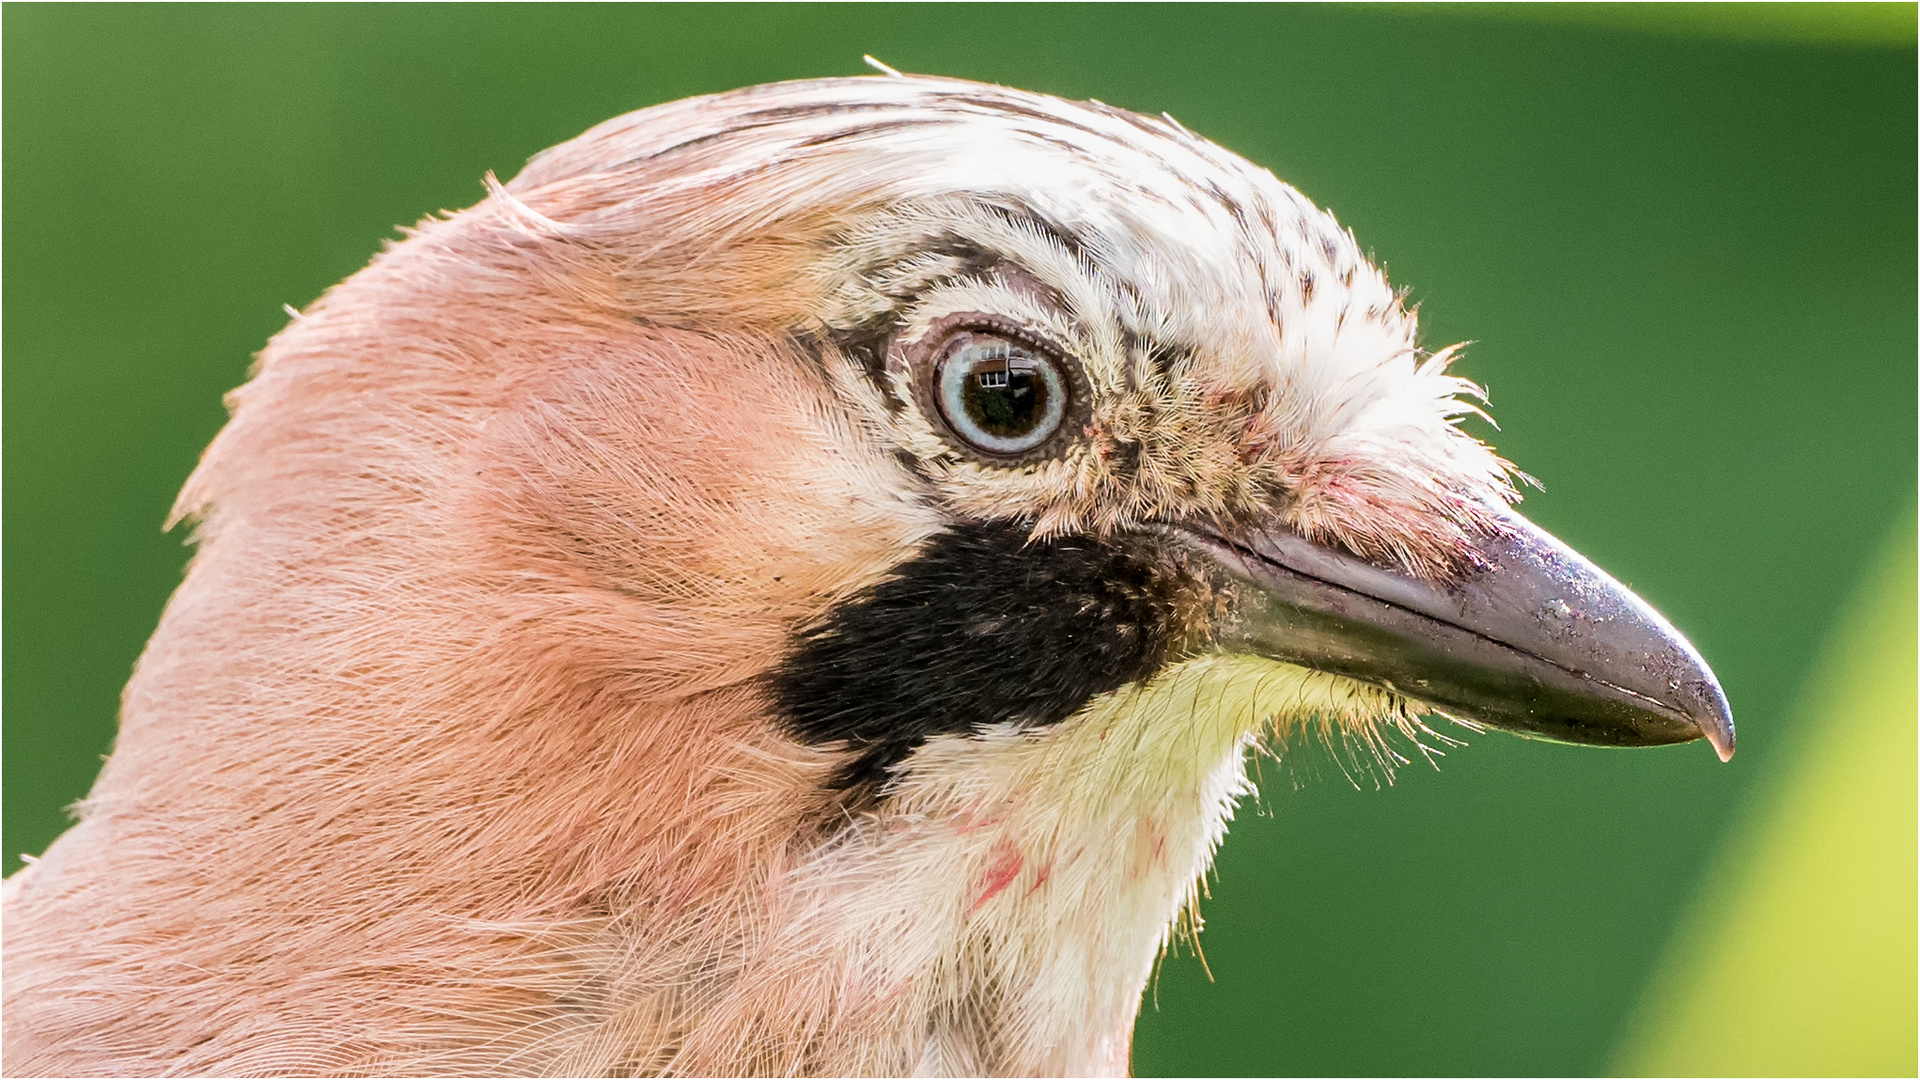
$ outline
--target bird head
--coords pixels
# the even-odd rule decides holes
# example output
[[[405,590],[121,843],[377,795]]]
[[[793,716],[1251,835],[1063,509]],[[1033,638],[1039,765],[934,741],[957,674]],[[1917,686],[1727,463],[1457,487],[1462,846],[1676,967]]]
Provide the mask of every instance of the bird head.
[[[384,931],[339,916],[286,973],[287,1008],[361,1016],[372,1060],[474,1067],[510,1047],[523,1071],[1120,1072],[1141,991],[1242,795],[1246,753],[1264,733],[1311,729],[1392,755],[1391,738],[1426,736],[1426,715],[1560,741],[1631,747],[1706,738],[1726,757],[1734,732],[1718,683],[1685,640],[1632,593],[1515,513],[1514,469],[1461,427],[1479,392],[1419,341],[1415,314],[1335,219],[1281,181],[1165,118],[954,80],[890,76],[777,84],[638,111],[544,153],[475,208],[431,220],[306,311],[276,338],[180,502],[200,520],[201,553],[129,692],[127,730],[94,805],[125,791],[156,830],[187,804],[252,806],[255,840],[192,832],[199,861],[242,860],[315,918],[379,910]],[[355,950],[417,965],[375,1004],[330,987],[319,955]],[[177,761],[227,760],[219,784],[184,773],[156,796],[155,746]],[[296,821],[304,863],[281,853]]]
[[[880,564],[849,556],[832,596],[795,636],[780,677],[790,727],[858,746],[882,743],[893,766],[933,731],[1049,723],[1172,662],[1222,648],[1347,676],[1456,718],[1571,741],[1634,746],[1708,737],[1724,757],[1733,746],[1724,698],[1687,643],[1626,590],[1511,511],[1513,468],[1457,426],[1480,391],[1448,370],[1457,349],[1423,350],[1414,314],[1334,218],[1273,177],[1163,118],[948,80],[892,78],[792,84],[666,107],[618,120],[538,159],[513,186],[534,201],[586,199],[555,232],[612,228],[626,245],[638,235],[674,280],[635,283],[670,296],[623,305],[692,328],[756,326],[788,343],[828,396],[823,417],[854,440],[817,469],[863,476],[915,521]],[[1023,612],[970,628],[962,602],[1024,596]],[[900,602],[926,600],[924,638]],[[925,676],[888,697],[878,680]]]

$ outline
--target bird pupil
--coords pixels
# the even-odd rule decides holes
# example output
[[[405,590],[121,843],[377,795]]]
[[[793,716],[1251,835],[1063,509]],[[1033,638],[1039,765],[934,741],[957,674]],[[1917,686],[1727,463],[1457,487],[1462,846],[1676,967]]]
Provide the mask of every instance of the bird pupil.
[[[985,432],[996,437],[1010,438],[1023,436],[1032,432],[1046,411],[1047,388],[1044,380],[1036,379],[1031,371],[1001,369],[997,371],[985,371],[966,381],[962,397],[967,416]]]

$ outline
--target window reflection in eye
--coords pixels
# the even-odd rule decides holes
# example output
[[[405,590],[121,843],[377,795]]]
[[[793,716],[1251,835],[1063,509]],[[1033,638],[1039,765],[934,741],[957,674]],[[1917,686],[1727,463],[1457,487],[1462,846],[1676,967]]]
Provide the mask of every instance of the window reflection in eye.
[[[937,401],[943,418],[956,436],[977,450],[996,455],[1015,455],[1038,447],[1058,431],[1064,418],[1067,401],[1067,383],[1055,360],[1024,344],[997,335],[967,332],[955,336],[937,370]]]

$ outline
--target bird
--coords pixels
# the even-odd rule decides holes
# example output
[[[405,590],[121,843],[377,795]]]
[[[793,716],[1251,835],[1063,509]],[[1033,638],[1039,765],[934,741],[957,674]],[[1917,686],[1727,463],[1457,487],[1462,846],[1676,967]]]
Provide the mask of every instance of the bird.
[[[1265,170],[1161,117],[972,81],[883,72],[763,85],[633,111],[541,153],[470,208],[426,217],[271,337],[173,508],[196,550],[124,692],[118,738],[72,828],[4,883],[4,1069],[10,1075],[1125,1075],[1136,1014],[1158,957],[1197,927],[1196,888],[1251,785],[1248,762],[1299,734],[1391,765],[1480,730],[1616,748],[1707,740],[1725,761],[1735,738],[1727,697],[1696,649],[1650,605],[1517,512],[1522,473],[1461,425],[1485,405],[1451,348],[1426,349],[1412,307],[1335,217]]]

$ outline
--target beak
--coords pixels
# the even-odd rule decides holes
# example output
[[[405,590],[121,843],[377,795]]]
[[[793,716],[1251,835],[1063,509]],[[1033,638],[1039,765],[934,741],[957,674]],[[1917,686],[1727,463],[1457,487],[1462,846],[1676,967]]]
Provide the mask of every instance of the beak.
[[[1353,678],[1401,693],[1459,719],[1552,741],[1611,746],[1652,746],[1707,738],[1724,762],[1734,754],[1734,728],[1728,703],[1714,674],[1687,640],[1644,601],[1570,548],[1517,514],[1502,510],[1502,528],[1478,543],[1472,569],[1441,585],[1369,563],[1276,526],[1232,533],[1182,528],[1184,540],[1220,564],[1237,584],[1237,602],[1214,628],[1219,645]]]

